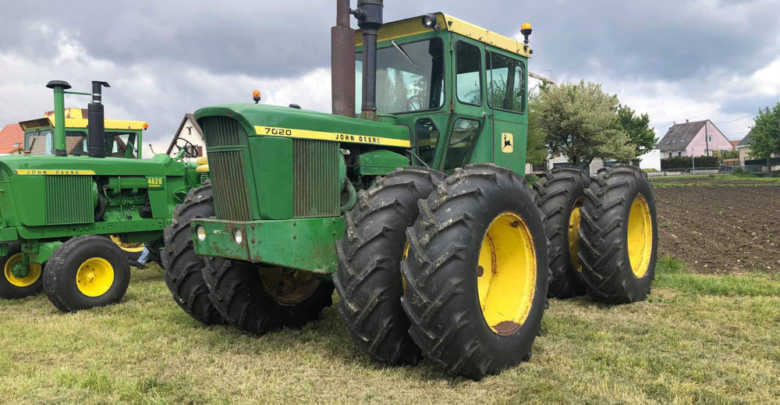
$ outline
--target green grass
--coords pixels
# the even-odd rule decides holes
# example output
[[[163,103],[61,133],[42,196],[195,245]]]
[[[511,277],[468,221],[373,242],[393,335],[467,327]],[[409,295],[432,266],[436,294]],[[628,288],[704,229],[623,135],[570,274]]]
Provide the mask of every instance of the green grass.
[[[542,336],[536,339],[532,360],[479,382],[450,377],[426,360],[416,367],[384,368],[356,349],[333,307],[326,310],[322,320],[299,330],[286,330],[257,338],[223,326],[203,327],[179,309],[171,299],[159,269],[136,271],[123,304],[68,315],[57,312],[44,296],[0,302],[0,402],[17,404],[30,403],[174,403],[521,403],[771,403],[780,395],[780,281],[770,276],[711,276],[691,274],[675,259],[664,259],[659,262],[654,289],[648,301],[609,308],[586,299],[552,300],[544,318]]]
[[[765,185],[770,186],[780,185],[780,177],[761,177],[748,173],[743,174],[721,174],[699,175],[663,176],[651,177],[650,180],[654,187],[674,187],[697,186],[715,185],[722,186],[761,186]],[[753,183],[755,184],[735,183],[723,183],[723,182],[739,181]],[[673,181],[675,180],[696,180],[691,182]]]

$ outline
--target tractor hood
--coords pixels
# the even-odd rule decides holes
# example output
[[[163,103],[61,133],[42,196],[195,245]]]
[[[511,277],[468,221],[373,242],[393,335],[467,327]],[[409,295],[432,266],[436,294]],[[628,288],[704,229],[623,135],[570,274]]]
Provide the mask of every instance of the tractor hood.
[[[194,113],[197,120],[209,117],[227,117],[237,120],[250,136],[266,136],[290,138],[323,140],[344,143],[366,144],[405,148],[410,147],[410,135],[408,127],[395,125],[395,117],[380,117],[381,121],[375,121],[294,108],[251,104],[233,104],[203,108]]]
[[[151,159],[143,160],[120,158],[109,158],[97,159],[86,156],[61,156],[39,155],[26,156],[22,155],[0,157],[0,173],[7,175],[89,175],[144,176],[181,175],[183,166],[166,155],[158,154]]]

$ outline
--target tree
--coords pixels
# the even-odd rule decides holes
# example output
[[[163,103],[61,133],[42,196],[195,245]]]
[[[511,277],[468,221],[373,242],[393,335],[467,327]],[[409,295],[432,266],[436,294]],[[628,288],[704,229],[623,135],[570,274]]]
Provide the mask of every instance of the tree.
[[[749,142],[752,156],[756,158],[769,158],[774,154],[780,154],[780,103],[778,103],[771,109],[768,107],[763,110],[759,109],[759,113],[755,118],[755,122],[750,134]]]
[[[530,94],[528,102],[528,129],[526,158],[528,163],[537,164],[543,163],[547,157],[547,148],[545,142],[545,136],[539,127],[539,115],[538,111],[539,101],[539,96],[536,94]]]
[[[635,115],[635,111],[628,106],[624,105],[619,105],[617,112],[618,118],[616,122],[619,127],[625,132],[634,148],[636,157],[652,150],[657,142],[654,131],[649,125],[649,118],[648,114]]]
[[[546,143],[551,153],[564,153],[573,165],[589,164],[596,156],[604,159],[629,160],[635,156],[634,148],[625,132],[615,124],[617,117],[618,100],[616,96],[604,93],[599,84],[581,82],[577,84],[566,83],[558,85],[552,85],[540,91],[538,103],[538,128],[544,134]]]

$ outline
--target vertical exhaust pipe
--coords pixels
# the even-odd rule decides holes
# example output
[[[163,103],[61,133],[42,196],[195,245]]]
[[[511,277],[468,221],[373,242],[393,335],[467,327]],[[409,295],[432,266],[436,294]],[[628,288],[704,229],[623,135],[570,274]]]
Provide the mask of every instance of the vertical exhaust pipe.
[[[53,89],[54,99],[54,112],[55,116],[54,135],[54,148],[56,156],[67,156],[65,137],[65,122],[64,99],[65,90],[72,88],[67,81],[54,80],[47,83],[46,87],[52,89]]]
[[[105,146],[104,111],[104,107],[102,103],[102,86],[111,87],[107,82],[99,81],[92,81],[92,102],[88,104],[88,152],[90,157],[104,158],[106,153]]]
[[[355,113],[355,63],[354,40],[354,32],[350,27],[349,17],[350,13],[350,0],[337,0],[337,23],[331,30],[331,64],[332,86],[332,113],[352,117]]]
[[[358,20],[358,24],[361,30],[363,41],[363,61],[362,96],[361,117],[367,119],[376,120],[376,55],[377,33],[383,22],[383,0],[358,0],[358,8],[352,12]]]

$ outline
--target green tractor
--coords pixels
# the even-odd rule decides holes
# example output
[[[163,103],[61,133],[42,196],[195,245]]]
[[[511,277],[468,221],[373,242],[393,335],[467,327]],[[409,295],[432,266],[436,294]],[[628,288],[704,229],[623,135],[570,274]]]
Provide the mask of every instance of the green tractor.
[[[440,13],[382,24],[382,0],[359,0],[357,10],[349,10],[349,0],[338,0],[337,26],[332,29],[333,115],[290,107],[238,104],[202,108],[194,114],[205,135],[212,185],[193,191],[165,232],[164,262],[167,283],[178,305],[203,323],[226,322],[256,335],[284,326],[297,327],[317,318],[330,303],[334,285],[339,294],[338,310],[359,347],[386,364],[415,364],[424,355],[445,367],[449,372],[477,379],[528,359],[547,303],[551,264],[565,254],[565,268],[577,268],[560,276],[574,278],[596,297],[609,302],[628,302],[645,298],[652,280],[657,244],[653,195],[644,176],[632,167],[608,170],[586,184],[564,182],[556,170],[534,190],[523,180],[526,160],[528,71],[530,25],[523,24],[523,43]],[[349,27],[349,12],[356,16],[360,30],[357,36]],[[362,97],[361,117],[356,117],[356,96]]]
[[[180,143],[177,158],[159,154],[148,160],[141,160],[142,133],[148,126],[145,122],[103,120],[102,89],[108,83],[92,82],[92,93],[71,92],[66,81],[51,81],[47,85],[54,93],[54,113],[43,118],[19,123],[25,132],[25,154],[0,157],[0,267],[4,276],[0,278],[0,298],[22,298],[45,290],[52,303],[62,311],[72,311],[119,302],[124,295],[130,279],[130,264],[139,266],[158,255],[162,240],[162,231],[170,222],[176,204],[182,202],[189,190],[202,184],[207,174],[199,173],[195,163],[180,162],[181,158],[198,153],[197,147],[188,142]],[[64,94],[92,95],[87,111],[64,108]]]

